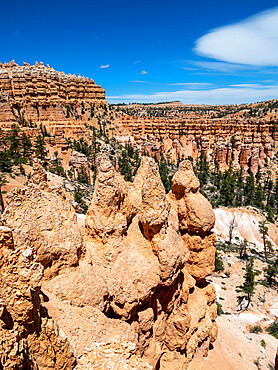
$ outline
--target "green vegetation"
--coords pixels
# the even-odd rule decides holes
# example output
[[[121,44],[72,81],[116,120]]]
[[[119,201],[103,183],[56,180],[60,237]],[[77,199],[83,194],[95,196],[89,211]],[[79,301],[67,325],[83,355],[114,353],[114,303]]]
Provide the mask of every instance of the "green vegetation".
[[[3,194],[4,194],[7,192],[2,190],[2,186],[3,186],[9,182],[6,179],[4,174],[0,173],[0,201],[1,213],[3,213],[5,208],[3,198]]]
[[[253,296],[255,292],[255,287],[257,283],[255,282],[255,278],[258,274],[258,272],[253,270],[254,261],[253,257],[251,257],[249,262],[247,262],[245,269],[244,281],[242,285],[238,286],[237,292],[239,293],[243,293],[243,295],[238,297],[238,301],[240,305],[245,297],[247,300],[247,305],[245,309],[249,309],[248,308],[251,302]]]
[[[267,261],[267,253],[270,248],[271,250],[271,244],[267,239],[268,231],[268,227],[265,220],[263,221],[259,221],[259,230],[261,234],[263,241],[264,249],[265,261]]]
[[[215,257],[215,270],[216,272],[220,272],[224,271],[224,266],[223,262],[221,258],[217,252],[216,250]]]
[[[266,330],[269,334],[273,335],[277,340],[278,338],[278,320],[276,319]]]
[[[262,330],[261,326],[257,324],[257,325],[252,326],[250,329],[250,333],[254,333],[257,334],[262,332]]]
[[[86,195],[84,190],[81,190],[80,186],[77,186],[74,190],[74,201],[80,205],[80,206],[84,211],[84,213],[86,213],[88,209],[88,207],[85,201],[84,200],[85,195]]]
[[[229,169],[223,172],[220,171],[218,162],[215,162],[211,169],[210,169],[205,155],[201,152],[200,156],[196,161],[194,167],[194,171],[197,177],[199,178],[201,191],[209,200],[214,208],[221,206],[232,207],[237,207],[252,206],[264,211],[266,213],[268,221],[272,222],[277,218],[278,210],[278,178],[274,184],[269,175],[267,177],[263,182],[260,168],[255,178],[252,173],[245,175],[243,173],[243,169],[233,170],[230,165]]]
[[[13,125],[10,131],[6,132],[0,131],[0,172],[11,172],[13,165],[17,165],[31,163],[32,145],[30,140],[25,133],[21,133],[19,126]]]

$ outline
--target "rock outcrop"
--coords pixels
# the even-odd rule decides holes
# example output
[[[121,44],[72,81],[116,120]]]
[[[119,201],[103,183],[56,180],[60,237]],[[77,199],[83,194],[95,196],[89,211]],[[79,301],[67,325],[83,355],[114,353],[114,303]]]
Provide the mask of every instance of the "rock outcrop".
[[[77,223],[77,218],[73,208],[69,204],[63,191],[59,186],[49,187],[46,174],[39,162],[34,162],[33,172],[28,185],[22,189],[16,188],[8,195],[5,210],[3,217],[7,225],[13,230],[16,243],[28,253],[35,252],[38,261],[45,267],[44,276],[47,278],[57,274],[61,268],[68,266],[76,266],[83,249],[83,241]]]
[[[133,183],[126,182],[113,167],[107,154],[102,153],[97,160],[98,172],[92,202],[87,214],[82,237],[76,228],[76,220],[62,193],[48,187],[43,169],[37,164],[29,185],[20,192],[15,191],[10,195],[3,218],[5,223],[12,227],[21,254],[34,257],[39,267],[42,280],[42,301],[37,310],[44,308],[60,330],[77,360],[77,368],[166,369],[186,369],[198,348],[205,356],[217,335],[215,293],[214,287],[204,279],[214,270],[215,236],[211,230],[214,225],[214,216],[210,204],[199,192],[199,182],[195,176],[189,161],[183,161],[173,179],[173,190],[167,195],[159,175],[158,164],[151,158],[144,156]],[[42,266],[39,261],[44,265],[44,278]]]
[[[92,262],[103,261],[101,271],[108,288],[110,304],[108,311],[109,316],[126,320],[138,336],[138,349],[140,354],[151,366],[163,369],[170,368],[184,368],[193,356],[197,347],[202,345],[206,353],[210,344],[216,337],[217,329],[214,321],[216,317],[215,293],[213,286],[206,283],[205,278],[214,270],[215,237],[211,230],[214,224],[214,215],[210,204],[199,192],[199,183],[193,172],[190,162],[182,162],[178,171],[173,180],[173,192],[167,195],[161,182],[157,165],[153,159],[144,156],[133,184],[125,183],[121,176],[115,172],[107,157],[103,156],[100,160],[94,197],[86,219],[87,238]],[[117,242],[111,244],[108,239],[117,233]],[[101,210],[105,216],[104,221],[100,222]],[[100,230],[99,223],[105,228]]]
[[[259,118],[240,119],[236,117],[230,117],[218,119],[214,118],[204,118],[197,115],[193,118],[185,115],[177,118],[176,116],[172,117],[169,112],[167,117],[163,118],[154,117],[156,118],[132,116],[122,113],[118,113],[114,121],[116,132],[120,140],[128,136],[130,141],[143,153],[148,153],[149,156],[160,158],[161,153],[166,154],[176,163],[178,159],[190,157],[195,159],[203,153],[206,155],[209,163],[213,165],[218,162],[220,170],[224,171],[228,169],[231,164],[238,169],[242,167],[246,170],[250,169],[255,175],[258,170],[258,166],[263,167],[265,159],[272,159],[277,149],[277,134],[273,127],[276,127],[277,123],[274,119]]]
[[[107,106],[107,102],[105,98],[105,90],[100,87],[91,79],[56,71],[48,65],[46,66],[42,63],[36,62],[34,66],[27,63],[21,66],[12,61],[8,63],[0,64],[0,127],[3,129],[8,129],[15,123],[20,125],[29,136],[33,137],[38,135],[35,128],[45,127],[48,133],[56,137],[57,144],[67,137],[77,137],[84,136],[87,131],[85,124],[90,120],[91,124],[94,120],[92,114],[94,107]]]
[[[41,63],[37,63],[32,66],[26,63],[22,66],[17,65],[14,61],[9,63],[0,64],[0,89],[9,93],[11,104],[13,108],[20,108],[29,106],[34,108],[34,112],[39,106],[39,110],[44,106],[57,106],[65,104],[70,104],[81,105],[81,103],[89,105],[92,104],[106,104],[105,95],[105,90],[100,87],[91,79],[74,75],[66,75],[65,73],[56,71],[52,68]]]
[[[11,230],[8,227],[0,226],[0,342],[0,368],[12,370],[25,369],[71,369],[75,366],[76,361],[73,355],[70,351],[67,341],[59,335],[59,330],[51,318],[48,317],[48,313],[40,304],[40,281],[43,275],[43,267],[36,260],[36,255],[30,250],[22,250],[18,245],[14,244]]]

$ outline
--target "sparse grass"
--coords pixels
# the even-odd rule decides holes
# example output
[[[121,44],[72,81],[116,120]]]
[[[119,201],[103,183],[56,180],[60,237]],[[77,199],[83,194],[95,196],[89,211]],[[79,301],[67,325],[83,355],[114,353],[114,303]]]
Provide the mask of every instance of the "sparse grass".
[[[257,334],[263,331],[262,330],[262,329],[260,325],[254,325],[254,326],[250,328],[250,333],[254,333]]]

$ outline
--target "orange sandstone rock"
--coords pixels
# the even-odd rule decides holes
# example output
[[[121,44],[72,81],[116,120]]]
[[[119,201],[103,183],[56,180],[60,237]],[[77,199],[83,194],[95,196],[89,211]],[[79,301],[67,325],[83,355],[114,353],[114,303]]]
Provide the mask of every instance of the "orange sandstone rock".
[[[113,167],[107,154],[101,153],[97,160],[98,167],[93,199],[87,214],[83,238],[78,230],[72,208],[67,204],[62,192],[48,187],[43,169],[37,163],[29,185],[20,192],[14,192],[10,195],[6,210],[3,216],[5,222],[13,227],[16,242],[19,246],[18,253],[44,264],[44,280],[42,265],[39,270],[27,270],[31,279],[42,279],[43,305],[55,322],[77,359],[78,368],[120,367],[129,369],[185,369],[199,347],[206,356],[210,344],[216,339],[217,329],[215,322],[216,316],[215,290],[204,278],[214,270],[215,235],[210,231],[214,224],[214,217],[209,203],[199,192],[199,183],[194,174],[190,162],[181,162],[179,170],[173,179],[173,191],[166,195],[155,160],[144,157],[133,183],[128,183]],[[24,306],[21,316],[29,322],[36,322],[32,304],[28,301],[28,308]],[[70,363],[67,347],[60,346],[61,350],[55,353],[59,364],[58,355],[66,359],[65,365]],[[16,303],[9,289],[5,297],[10,300],[11,309],[22,310]],[[11,259],[12,241],[8,234],[3,236],[8,247],[6,254]],[[34,354],[43,352],[34,339],[30,345]],[[49,334],[55,348],[60,344],[56,334]],[[52,354],[46,362],[51,369]],[[42,363],[44,357],[38,357],[37,364]],[[52,329],[50,322],[47,327],[50,333]],[[84,251],[81,260],[79,254]]]

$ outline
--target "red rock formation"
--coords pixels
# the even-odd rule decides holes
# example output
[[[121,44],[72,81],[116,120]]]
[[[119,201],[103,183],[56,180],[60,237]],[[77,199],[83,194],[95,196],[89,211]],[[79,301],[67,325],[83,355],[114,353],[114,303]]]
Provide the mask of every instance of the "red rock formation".
[[[217,335],[216,318],[215,289],[204,280],[214,269],[215,236],[211,231],[214,224],[214,216],[210,204],[199,192],[199,182],[193,172],[190,162],[183,161],[173,180],[173,191],[167,195],[161,181],[157,165],[153,158],[144,157],[133,183],[126,182],[120,174],[114,170],[108,155],[103,154],[98,157],[98,172],[92,202],[87,214],[83,240],[76,227],[71,207],[66,205],[63,194],[48,188],[44,171],[38,166],[28,186],[21,192],[13,192],[3,217],[5,222],[12,226],[19,253],[12,253],[12,248],[0,249],[0,254],[5,251],[4,263],[0,268],[0,274],[5,274],[0,280],[1,296],[9,305],[8,311],[14,319],[13,310],[23,310],[24,323],[39,322],[40,318],[36,313],[42,309],[39,302],[31,306],[30,297],[37,297],[39,290],[27,289],[38,286],[35,281],[42,279],[43,305],[67,340],[77,359],[79,369],[86,365],[92,369],[123,364],[123,368],[147,369],[151,366],[161,370],[186,368],[198,348],[202,347],[204,356]],[[27,339],[28,350],[37,365],[43,355],[44,337],[36,332],[29,341],[29,331],[20,325],[15,333]],[[52,360],[61,363],[60,357],[64,359],[66,368],[72,361],[65,343],[53,334],[49,335],[49,350],[51,354],[47,360],[50,368]],[[29,306],[15,304],[13,292],[10,287],[17,283],[15,294],[25,295]],[[5,339],[0,348],[0,360],[5,361],[6,343],[11,343]],[[12,266],[20,266],[20,272],[12,273]],[[84,243],[86,250],[82,256],[78,251]],[[29,280],[23,287],[20,280],[27,276]],[[6,260],[11,262],[11,269],[5,270]],[[14,262],[13,257],[26,262],[19,264]],[[35,261],[42,261],[46,270],[40,265]],[[11,354],[8,361],[15,361]],[[4,328],[5,338],[9,331]],[[50,349],[55,348],[55,357]],[[22,356],[17,361],[25,361]]]
[[[173,161],[175,161],[182,156],[186,157],[190,156],[194,158],[199,157],[201,150],[205,152],[209,160],[215,157],[219,164],[221,170],[229,169],[231,160],[233,159],[233,167],[238,168],[241,166],[247,170],[249,168],[256,173],[258,166],[262,164],[261,161],[264,155],[268,158],[272,158],[274,153],[271,143],[277,139],[273,130],[273,121],[262,119],[250,119],[246,120],[235,118],[226,118],[216,119],[195,117],[195,118],[182,117],[176,118],[171,117],[159,118],[133,117],[122,113],[117,115],[115,122],[116,131],[120,138],[122,134],[130,136],[132,141],[134,140],[142,154],[145,150],[151,156],[157,155],[157,150],[161,150],[168,153]],[[252,147],[259,148],[260,154],[259,163],[257,159],[257,150]],[[149,139],[147,145],[144,141],[144,137]],[[196,142],[200,142],[197,150]]]
[[[0,66],[0,89],[9,93],[11,106],[20,108],[30,106],[35,108],[39,107],[40,114],[42,111],[42,107],[50,106],[54,107],[65,104],[76,105],[80,106],[82,102],[87,105],[94,104],[106,104],[105,95],[105,91],[92,80],[84,77],[72,75],[67,75],[62,72],[58,72],[48,66],[46,68],[43,63],[36,63],[33,67],[27,64],[20,66],[14,63],[6,63]]]
[[[33,67],[26,63],[22,66],[17,65],[14,61],[0,65],[0,90],[8,94],[10,101],[3,106],[0,101],[0,122],[1,128],[9,128],[11,124],[19,121],[24,127],[35,125],[39,126],[43,125],[52,135],[65,138],[65,137],[83,135],[87,132],[84,122],[88,122],[89,114],[93,106],[107,105],[105,98],[105,91],[92,80],[84,77],[72,75],[67,75],[62,72],[58,72],[48,66],[46,67],[41,63],[36,63]]]
[[[34,251],[30,250],[22,250],[19,245],[14,244],[11,229],[0,225],[0,344],[0,365],[1,369],[12,369],[16,370],[21,369],[43,368],[56,369],[71,369],[75,366],[76,361],[73,355],[70,351],[67,341],[59,336],[59,331],[52,319],[47,316],[47,312],[40,304],[40,281],[43,275],[43,267],[36,260]]]
[[[16,242],[28,253],[28,251],[35,251],[38,260],[45,268],[45,277],[50,277],[58,273],[60,269],[66,266],[76,266],[82,252],[83,244],[80,232],[78,228],[76,215],[73,209],[67,202],[66,197],[61,188],[57,187],[49,187],[45,172],[38,162],[34,162],[34,170],[28,186],[22,189],[15,189],[8,195],[5,210],[3,216],[7,225],[13,229]]]

